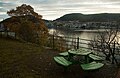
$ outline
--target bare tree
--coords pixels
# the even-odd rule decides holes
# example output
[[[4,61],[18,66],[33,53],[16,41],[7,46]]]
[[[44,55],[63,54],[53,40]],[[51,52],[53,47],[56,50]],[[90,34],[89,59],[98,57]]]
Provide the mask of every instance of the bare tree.
[[[98,52],[102,52],[106,57],[106,60],[108,60],[112,62],[113,65],[114,63],[118,64],[118,62],[115,56],[116,51],[116,47],[120,46],[119,45],[118,36],[117,37],[118,33],[118,26],[116,26],[116,28],[105,29],[105,31],[104,32],[98,31],[98,35],[94,38],[94,40],[90,42],[90,45],[93,45],[90,47],[93,47],[91,48],[95,50],[96,48]]]

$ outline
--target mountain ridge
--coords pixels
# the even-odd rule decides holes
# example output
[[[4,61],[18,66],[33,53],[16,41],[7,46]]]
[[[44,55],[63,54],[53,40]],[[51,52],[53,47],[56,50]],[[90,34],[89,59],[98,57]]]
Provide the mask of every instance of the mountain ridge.
[[[66,14],[62,16],[59,18],[58,18],[55,20],[53,21],[75,21],[88,22],[102,22],[115,21],[120,21],[120,13],[105,13],[93,14],[89,14],[75,13],[69,13],[71,14]]]

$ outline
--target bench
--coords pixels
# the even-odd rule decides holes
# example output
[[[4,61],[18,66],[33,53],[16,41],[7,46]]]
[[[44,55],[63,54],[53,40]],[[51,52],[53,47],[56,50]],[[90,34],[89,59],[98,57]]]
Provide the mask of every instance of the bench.
[[[81,65],[82,69],[85,70],[96,70],[102,67],[103,67],[104,64],[102,63],[90,62],[92,63],[82,64]]]
[[[93,54],[89,54],[89,57],[94,60],[96,61],[100,61],[104,59],[103,58]]]
[[[65,56],[65,57],[69,55],[68,52],[61,52],[63,53],[59,53],[59,55],[64,56]]]
[[[56,63],[62,66],[67,67],[71,65],[73,63],[67,60],[63,57],[59,56],[55,56],[54,59]]]

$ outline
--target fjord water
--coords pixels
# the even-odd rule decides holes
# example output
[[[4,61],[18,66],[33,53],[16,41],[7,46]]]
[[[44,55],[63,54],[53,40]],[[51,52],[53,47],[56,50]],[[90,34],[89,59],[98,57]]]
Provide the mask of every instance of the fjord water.
[[[79,46],[85,47],[89,47],[88,46],[87,44],[91,41],[85,41],[88,40],[93,40],[95,36],[99,35],[98,34],[98,31],[96,30],[92,31],[94,30],[88,30],[74,31],[66,31],[53,29],[49,29],[49,33],[52,34],[54,34],[58,36],[67,37],[76,38],[77,39],[79,36],[79,42],[86,43],[84,44],[79,44]],[[69,39],[69,41],[74,41],[71,39]],[[69,42],[68,42],[67,44],[73,44]],[[84,39],[86,40],[81,40]],[[77,40],[75,40],[76,41],[77,43]]]
[[[94,40],[95,37],[96,39],[99,35],[101,33],[105,35],[107,34],[103,31],[106,31],[104,29],[100,30],[85,30],[71,31],[66,31],[53,29],[49,29],[49,33],[52,34],[56,34],[58,36],[67,37],[78,38],[79,36],[80,40],[79,41],[83,43],[87,43],[85,44],[79,44],[81,45],[79,46],[88,47],[88,45],[85,45],[89,43],[90,42],[85,40]],[[117,39],[120,44],[120,33],[119,31],[117,35],[119,38]],[[72,41],[72,39],[68,39],[71,41]],[[84,40],[81,39],[86,39]]]
[[[98,31],[96,30],[87,30],[73,31],[65,31],[53,29],[49,29],[49,33],[52,34],[56,33],[58,36],[70,37],[77,38],[79,37],[81,39],[93,40],[95,36],[99,35],[98,34]]]

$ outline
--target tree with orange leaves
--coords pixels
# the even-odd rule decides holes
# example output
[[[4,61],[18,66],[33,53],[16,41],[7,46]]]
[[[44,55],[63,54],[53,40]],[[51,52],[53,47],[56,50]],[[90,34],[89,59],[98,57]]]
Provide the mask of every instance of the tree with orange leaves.
[[[8,31],[11,31],[16,32],[20,38],[26,41],[28,41],[38,43],[42,45],[44,45],[47,39],[48,31],[47,27],[45,25],[44,21],[42,20],[42,16],[35,12],[34,13],[34,9],[29,5],[23,4],[23,5],[16,7],[15,11],[13,8],[12,10],[8,11],[7,12],[8,15],[12,17],[10,18],[9,19],[9,20],[3,24],[10,30]]]
[[[16,7],[16,10],[13,9],[9,11],[7,11],[7,14],[10,16],[22,16],[31,15],[41,19],[43,17],[41,15],[37,15],[39,14],[33,11],[35,10],[29,5],[23,4],[20,6]]]

